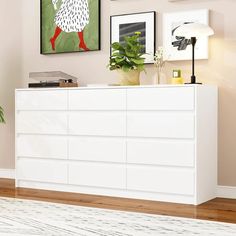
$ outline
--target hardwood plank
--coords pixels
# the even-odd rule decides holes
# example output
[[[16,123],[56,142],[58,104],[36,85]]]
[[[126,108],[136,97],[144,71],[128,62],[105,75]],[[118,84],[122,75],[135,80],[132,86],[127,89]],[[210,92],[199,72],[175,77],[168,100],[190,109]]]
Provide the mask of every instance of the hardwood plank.
[[[0,178],[0,189],[4,188],[5,189],[15,189],[15,181],[11,179],[4,179]]]
[[[101,208],[125,211],[137,212],[155,214],[175,216],[199,219],[233,223],[236,223],[236,200],[232,199],[217,198],[198,206],[184,204],[168,203],[152,201],[120,198],[102,196],[60,192],[30,189],[20,188],[15,188],[14,180],[4,179],[0,179],[0,196],[5,197],[9,197],[23,199],[38,200],[42,201],[59,203],[83,206]]]

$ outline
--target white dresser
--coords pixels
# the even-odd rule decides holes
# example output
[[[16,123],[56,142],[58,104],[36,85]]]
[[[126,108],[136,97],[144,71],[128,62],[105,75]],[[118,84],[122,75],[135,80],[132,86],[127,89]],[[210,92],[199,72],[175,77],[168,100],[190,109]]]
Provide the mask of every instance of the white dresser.
[[[16,186],[21,187],[123,197],[193,204],[199,204],[215,197],[217,178],[217,88],[213,86],[197,85],[190,85],[176,86],[164,85],[163,86],[121,87],[50,89],[22,89],[16,90]]]

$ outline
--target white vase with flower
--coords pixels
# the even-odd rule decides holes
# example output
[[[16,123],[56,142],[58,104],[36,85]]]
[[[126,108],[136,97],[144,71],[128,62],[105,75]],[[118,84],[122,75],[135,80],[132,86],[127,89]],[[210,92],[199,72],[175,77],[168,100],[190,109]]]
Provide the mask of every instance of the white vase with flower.
[[[154,64],[156,68],[156,74],[154,79],[154,83],[157,84],[161,84],[159,83],[163,82],[162,77],[166,77],[165,76],[163,73],[163,69],[167,60],[167,59],[164,58],[164,51],[163,47],[158,47],[158,49],[155,53],[154,58]]]

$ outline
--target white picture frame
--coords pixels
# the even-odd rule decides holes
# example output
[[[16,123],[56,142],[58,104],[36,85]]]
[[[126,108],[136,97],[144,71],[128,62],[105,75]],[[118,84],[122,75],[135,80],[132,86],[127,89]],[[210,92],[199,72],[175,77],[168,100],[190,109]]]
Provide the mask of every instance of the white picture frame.
[[[178,48],[173,46],[172,43],[176,39],[172,32],[177,27],[184,23],[189,22],[193,23],[194,22],[209,25],[209,9],[202,9],[196,10],[179,12],[175,12],[167,13],[163,14],[163,45],[164,49],[169,61],[192,60],[192,49],[190,45],[184,50],[178,50]],[[199,60],[202,59],[208,59],[208,37],[198,38],[195,48],[195,59]]]
[[[144,48],[145,56],[144,54],[145,60],[144,64],[149,64],[154,62],[154,56],[156,48],[156,13],[157,12],[153,11],[151,12],[147,12],[128,14],[119,15],[115,15],[110,17],[110,44],[111,44],[115,42],[120,42],[121,34],[121,26],[127,26],[125,31],[125,34],[123,30],[122,36],[128,36],[133,34],[137,31],[145,31],[144,35],[140,37],[144,38]],[[139,26],[135,26],[136,24],[140,24],[141,30],[140,30]],[[110,56],[111,54],[111,49],[110,51]]]

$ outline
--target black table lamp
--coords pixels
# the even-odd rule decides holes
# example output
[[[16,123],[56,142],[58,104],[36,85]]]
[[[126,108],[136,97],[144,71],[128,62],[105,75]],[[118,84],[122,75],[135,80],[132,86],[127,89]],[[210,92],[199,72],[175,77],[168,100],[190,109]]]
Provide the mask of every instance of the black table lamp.
[[[191,82],[187,84],[202,84],[196,82],[195,69],[195,46],[198,38],[201,37],[207,37],[213,35],[214,33],[213,29],[208,26],[208,25],[197,23],[187,23],[189,24],[184,24],[180,26],[180,27],[176,29],[174,34],[175,36],[184,37],[190,39],[191,39],[192,51],[192,71]]]

